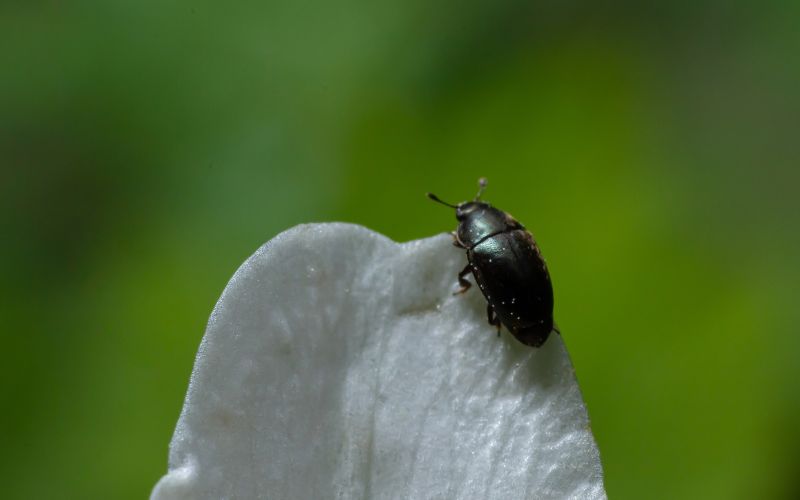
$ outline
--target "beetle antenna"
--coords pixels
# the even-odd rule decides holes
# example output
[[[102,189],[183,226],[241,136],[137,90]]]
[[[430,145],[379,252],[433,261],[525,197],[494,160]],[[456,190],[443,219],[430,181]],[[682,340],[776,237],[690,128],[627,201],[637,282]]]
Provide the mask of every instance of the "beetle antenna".
[[[484,177],[480,177],[478,182],[479,186],[479,190],[475,197],[474,201],[478,201],[488,184],[488,180]]]
[[[426,193],[428,198],[429,198],[434,201],[442,204],[455,209],[459,208],[455,205],[450,204],[440,199],[435,195],[429,192],[430,193]]]

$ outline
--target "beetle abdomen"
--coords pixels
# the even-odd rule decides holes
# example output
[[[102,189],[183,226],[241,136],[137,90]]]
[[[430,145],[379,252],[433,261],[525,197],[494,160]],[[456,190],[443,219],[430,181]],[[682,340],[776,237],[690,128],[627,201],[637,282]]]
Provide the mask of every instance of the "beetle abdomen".
[[[482,241],[467,251],[473,274],[482,292],[494,309],[499,319],[517,339],[526,344],[538,346],[544,342],[552,329],[553,294],[552,286],[547,268],[531,235],[528,231],[520,229],[496,234]]]

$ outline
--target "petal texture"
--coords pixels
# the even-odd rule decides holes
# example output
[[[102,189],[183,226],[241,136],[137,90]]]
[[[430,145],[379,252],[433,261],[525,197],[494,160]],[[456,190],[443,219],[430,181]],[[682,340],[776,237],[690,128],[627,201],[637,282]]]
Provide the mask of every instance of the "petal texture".
[[[486,320],[486,302],[477,288],[455,297],[456,273],[465,266],[465,252],[453,247],[448,234],[400,244],[360,226],[338,223],[301,225],[286,231],[261,247],[234,275],[214,309],[199,350],[183,408],[170,447],[168,473],[155,485],[152,500],[213,498],[324,499],[440,499],[605,498],[600,460],[569,357],[560,336],[554,333],[541,349],[525,347],[504,331],[500,339]]]

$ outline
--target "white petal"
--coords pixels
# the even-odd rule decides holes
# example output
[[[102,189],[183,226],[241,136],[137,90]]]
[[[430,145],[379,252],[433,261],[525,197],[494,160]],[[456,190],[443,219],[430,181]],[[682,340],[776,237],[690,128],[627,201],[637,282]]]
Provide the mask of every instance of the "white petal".
[[[500,339],[486,320],[486,303],[477,287],[456,297],[456,274],[465,266],[465,253],[452,246],[448,235],[399,244],[357,225],[316,224],[294,227],[264,245],[236,271],[213,312],[198,353],[185,402],[170,448],[169,471],[154,488],[152,499],[211,498],[321,499],[325,498],[428,499],[605,498],[600,460],[571,364],[560,335],[554,333],[541,349],[526,347],[505,332]]]

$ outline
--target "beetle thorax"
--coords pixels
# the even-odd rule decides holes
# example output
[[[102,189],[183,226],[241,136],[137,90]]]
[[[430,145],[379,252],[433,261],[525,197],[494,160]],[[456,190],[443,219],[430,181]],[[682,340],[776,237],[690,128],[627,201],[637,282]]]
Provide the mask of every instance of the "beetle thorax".
[[[459,204],[456,210],[456,216],[460,223],[457,230],[458,240],[469,249],[487,237],[506,231],[521,228],[519,224],[505,212],[499,210],[484,202],[471,201]]]

